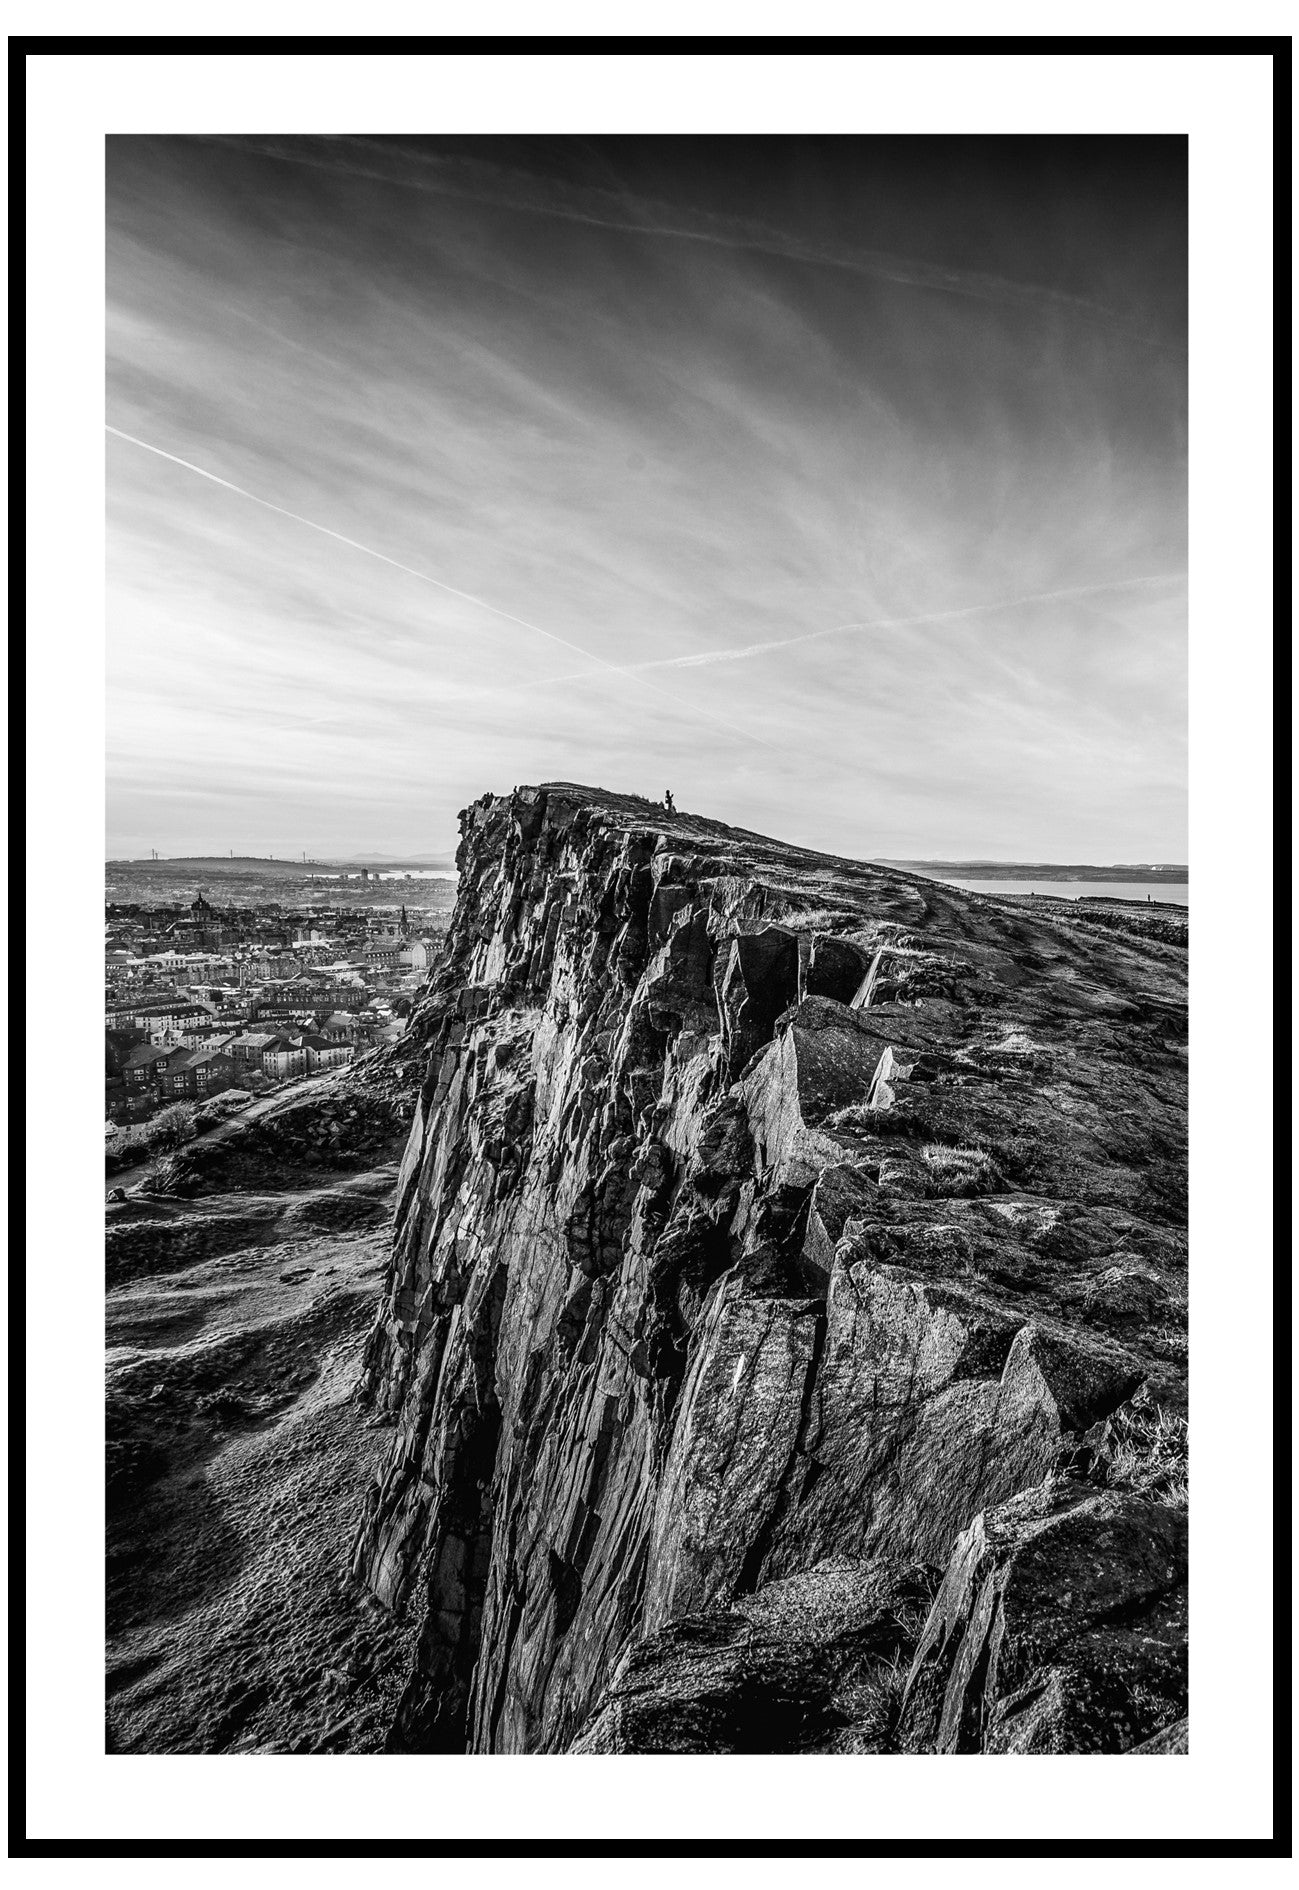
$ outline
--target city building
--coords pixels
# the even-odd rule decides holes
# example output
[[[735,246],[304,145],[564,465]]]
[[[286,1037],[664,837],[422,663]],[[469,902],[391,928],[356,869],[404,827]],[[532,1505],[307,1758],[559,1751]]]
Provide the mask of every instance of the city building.
[[[282,1080],[307,1073],[307,1052],[302,1045],[283,1037],[276,1037],[262,1050],[260,1066],[263,1074],[275,1080]]]
[[[309,1073],[341,1066],[351,1061],[354,1055],[354,1049],[351,1043],[332,1040],[320,1033],[306,1033],[301,1040],[301,1045],[306,1054],[306,1066]]]
[[[182,1060],[170,1064],[161,1072],[160,1085],[165,1100],[199,1099],[231,1087],[235,1082],[238,1071],[233,1058],[219,1050],[190,1051]]]
[[[160,1087],[162,1078],[167,1069],[190,1054],[181,1045],[169,1046],[154,1044],[141,1044],[131,1051],[120,1065],[120,1073],[128,1092],[142,1093]]]
[[[275,1032],[251,1030],[237,1034],[231,1038],[225,1048],[236,1065],[260,1070],[263,1051],[278,1039]]]
[[[117,1029],[106,1029],[105,1036],[106,1058],[106,1074],[116,1077],[120,1076],[125,1063],[133,1051],[148,1044],[146,1033],[139,1026]]]

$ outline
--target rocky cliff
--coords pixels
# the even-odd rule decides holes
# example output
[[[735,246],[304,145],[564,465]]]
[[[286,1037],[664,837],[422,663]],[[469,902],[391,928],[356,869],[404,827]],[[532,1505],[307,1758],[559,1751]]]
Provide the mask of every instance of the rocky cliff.
[[[1185,948],[1176,931],[1110,905],[1097,925],[1079,908],[975,897],[899,872],[809,853],[632,799],[560,784],[479,801],[463,816],[456,918],[411,1027],[426,1069],[397,1185],[394,1249],[381,1311],[366,1347],[363,1395],[394,1431],[354,1540],[353,1568],[382,1604],[418,1622],[418,1653],[387,1741],[394,1751],[1019,1751],[1179,1749],[1185,1708]]]

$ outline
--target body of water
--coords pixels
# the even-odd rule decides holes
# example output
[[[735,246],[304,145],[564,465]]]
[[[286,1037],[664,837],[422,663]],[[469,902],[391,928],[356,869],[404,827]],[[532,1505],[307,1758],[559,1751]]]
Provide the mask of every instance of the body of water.
[[[1091,897],[1130,900],[1145,903],[1148,895],[1152,901],[1188,906],[1188,883],[1171,881],[1155,884],[1148,882],[1006,879],[989,880],[951,879],[942,882],[980,893],[997,894],[1034,894],[1040,897],[1075,900],[1081,897]]]

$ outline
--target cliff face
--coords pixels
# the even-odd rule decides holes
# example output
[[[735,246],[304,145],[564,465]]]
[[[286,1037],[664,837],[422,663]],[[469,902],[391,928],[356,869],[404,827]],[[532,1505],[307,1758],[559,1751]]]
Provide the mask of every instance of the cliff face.
[[[397,1187],[393,1264],[366,1356],[364,1391],[395,1432],[354,1541],[353,1568],[387,1607],[419,1617],[418,1657],[388,1741],[393,1750],[1130,1750],[1185,1712],[1185,950],[1119,914],[1117,932],[1063,912],[987,901],[896,872],[810,854],[641,802],[561,784],[479,801],[463,816],[459,900],[448,944],[411,1027],[428,1063]]]

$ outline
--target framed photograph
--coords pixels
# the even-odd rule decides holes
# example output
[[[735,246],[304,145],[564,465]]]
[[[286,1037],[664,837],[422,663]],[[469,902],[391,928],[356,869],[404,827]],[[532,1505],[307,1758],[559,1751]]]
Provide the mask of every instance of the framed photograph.
[[[754,42],[724,50],[362,42],[13,44],[28,80],[29,920],[104,927],[47,1034],[46,986],[29,954],[29,1186],[68,1205],[55,1250],[32,1216],[27,1277],[27,1802],[12,1855],[907,1857],[1289,1855],[1288,1673],[1272,1698],[1272,1567],[1288,1577],[1288,1511],[1276,1477],[1270,1197],[1273,109],[1289,110],[1289,42]],[[95,1054],[104,1009],[103,1169]]]

